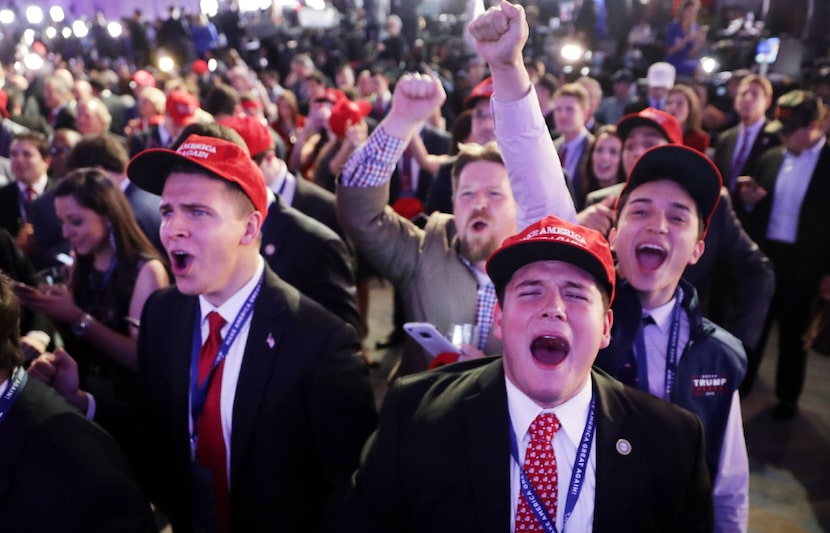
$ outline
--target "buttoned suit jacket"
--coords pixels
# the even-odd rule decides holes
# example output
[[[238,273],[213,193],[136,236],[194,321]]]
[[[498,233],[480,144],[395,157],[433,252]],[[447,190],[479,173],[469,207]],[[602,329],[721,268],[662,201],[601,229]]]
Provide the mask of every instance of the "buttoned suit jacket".
[[[830,272],[830,241],[827,237],[827,231],[830,226],[830,210],[827,205],[830,200],[830,182],[827,178],[830,173],[830,144],[825,143],[821,150],[814,172],[810,177],[800,176],[810,181],[800,209],[795,242],[793,250],[793,263],[799,264],[806,281],[814,279],[817,283],[819,275]],[[766,152],[759,162],[757,182],[769,193],[756,204],[747,217],[747,229],[751,236],[764,248],[767,244],[766,234],[775,195],[775,190],[779,172],[784,159],[784,146],[778,146]]]
[[[439,532],[471,531],[501,533],[510,531],[510,457],[509,418],[502,358],[487,358],[458,364],[397,380],[384,401],[378,429],[367,443],[364,458],[344,507],[344,531],[367,533],[386,531]],[[710,483],[704,459],[702,427],[695,415],[617,382],[599,370],[592,371],[596,404],[596,484],[593,529],[595,533],[626,531],[711,531],[713,518]],[[620,438],[630,443],[630,453],[621,452]]]
[[[358,465],[360,449],[377,422],[374,401],[356,331],[280,279],[266,265],[263,285],[256,301],[234,398],[230,467],[231,518],[233,531],[336,531],[328,520],[340,505],[351,475]],[[175,531],[192,531],[194,527],[191,499],[194,493],[190,475],[189,408],[190,364],[198,297],[180,294],[173,286],[153,293],[143,309],[138,345],[138,378],[143,418],[140,466],[152,499],[169,517]]]
[[[357,328],[361,322],[357,306],[354,261],[345,242],[333,231],[320,222],[287,205],[278,196],[271,206],[262,227],[261,253],[270,267],[278,276],[346,322]]]
[[[0,441],[2,445],[0,456],[0,522],[4,531],[39,531],[62,532],[117,531],[150,533],[157,531],[148,500],[140,489],[136,476],[112,439],[106,432],[64,401],[53,389],[30,377],[22,391],[0,426]]]

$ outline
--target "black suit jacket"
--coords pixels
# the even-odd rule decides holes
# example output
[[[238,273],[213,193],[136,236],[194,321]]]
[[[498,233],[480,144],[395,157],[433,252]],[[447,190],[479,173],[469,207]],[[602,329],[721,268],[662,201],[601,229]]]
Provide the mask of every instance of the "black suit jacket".
[[[24,223],[23,216],[21,212],[20,203],[21,193],[17,182],[12,182],[0,188],[0,228],[6,229],[9,233],[16,236]],[[57,182],[54,178],[48,177],[47,184],[44,193],[52,189]],[[37,202],[38,198],[33,203]]]
[[[140,489],[134,473],[109,435],[58,396],[53,389],[34,379],[30,378],[5,419],[0,424],[0,522],[4,531],[61,532],[118,531],[148,533],[157,531],[148,501]]]
[[[420,134],[428,154],[448,154],[451,141],[451,136],[448,132],[439,130],[433,126],[425,125]],[[426,203],[429,192],[434,179],[434,175],[422,168],[419,171],[415,195],[422,203]],[[400,196],[401,191],[399,169],[396,167],[390,182],[390,204],[394,203]]]
[[[68,104],[60,109],[54,120],[50,125],[54,131],[64,128],[69,129],[77,130],[76,117],[76,113],[74,109],[74,103]]]
[[[728,187],[731,174],[731,167],[740,134],[740,126],[735,126],[719,134],[712,159],[722,174],[724,181],[724,185]],[[765,123],[755,140],[741,167],[739,175],[757,176],[759,160],[766,150],[780,145],[780,137],[776,134],[771,134],[764,131]],[[745,221],[745,212],[735,189],[730,192],[736,213],[741,221]]]
[[[335,233],[320,222],[286,205],[277,197],[276,201],[272,204],[262,228],[261,253],[272,270],[281,278],[346,322],[358,329],[360,322],[359,312],[357,308],[354,261],[345,242]]]
[[[378,430],[367,443],[364,459],[346,503],[342,530],[366,533],[386,531],[428,532],[432,533],[466,531],[502,533],[510,530],[509,418],[502,358],[487,358],[454,365],[398,380],[385,398]],[[593,532],[646,531],[711,531],[713,519],[711,489],[704,459],[702,427],[694,414],[625,386],[596,369],[592,372],[596,402],[596,480]],[[618,438],[630,441],[632,452],[625,456],[617,451]]]
[[[361,447],[376,422],[374,401],[356,332],[280,279],[266,266],[264,283],[256,301],[234,400],[230,469],[231,516],[233,531],[337,531],[328,520],[340,505],[351,474],[357,466]],[[198,306],[198,297],[184,295],[172,287],[153,293],[143,309],[138,345],[139,363],[138,378],[144,413],[142,468],[153,501],[168,514],[175,531],[193,531],[195,518],[191,512],[191,453],[189,439],[189,375],[193,328]]]
[[[160,239],[159,229],[161,222],[161,217],[159,209],[160,203],[160,197],[144,190],[130,182],[124,192],[131,207],[137,222],[142,231],[158,251],[165,257],[166,253]]]
[[[830,273],[830,239],[826,236],[830,225],[830,155],[830,144],[825,144],[822,148],[812,177],[802,176],[810,181],[800,209],[795,243],[792,250],[794,264],[799,264],[805,279],[818,278],[821,274]],[[776,181],[784,158],[785,147],[780,146],[768,151],[759,162],[757,181],[769,193],[757,203],[747,217],[747,229],[763,248],[768,246],[766,234],[775,194]]]
[[[290,208],[291,207],[312,218],[320,222],[332,230],[345,240],[345,235],[336,217],[335,200],[335,194],[311,181],[295,175],[296,179],[296,187]]]

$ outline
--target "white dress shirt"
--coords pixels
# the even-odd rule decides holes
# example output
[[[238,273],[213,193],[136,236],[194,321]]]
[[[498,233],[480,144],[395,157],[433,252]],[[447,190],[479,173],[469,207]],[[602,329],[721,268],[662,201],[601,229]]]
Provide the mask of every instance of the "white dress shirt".
[[[241,326],[235,340],[229,349],[224,362],[220,404],[221,421],[226,452],[226,463],[228,470],[228,482],[230,486],[231,442],[232,419],[236,388],[251,325],[253,312]],[[262,275],[264,270],[264,261],[260,255],[255,273],[245,285],[219,307],[215,307],[200,295],[199,300],[201,320],[201,336],[203,345],[209,335],[209,323],[206,316],[213,311],[218,312],[226,321],[221,333],[224,340],[234,320],[237,316]],[[189,430],[193,433],[193,422],[191,417]]]
[[[713,483],[713,492],[715,523],[715,532],[743,532],[747,530],[749,507],[748,491],[749,487],[749,466],[738,391],[734,391],[722,447],[719,456],[719,467]],[[643,311],[654,319],[655,323],[644,327],[644,335],[649,392],[659,398],[663,398],[665,393],[665,375],[668,345],[675,299],[673,298],[668,302],[658,307]],[[689,340],[689,322],[687,313],[683,309],[680,315],[677,361],[678,365]]]
[[[553,448],[556,459],[558,483],[558,497],[556,523],[557,531],[563,533],[563,520],[573,467],[587,420],[592,396],[592,381],[590,375],[580,390],[573,398],[553,409],[543,409],[514,385],[505,377],[509,415],[518,443],[519,460],[522,465],[530,438],[528,431],[533,420],[542,412],[552,412],[558,417],[561,427],[553,438]],[[596,483],[596,436],[594,436],[580,496],[567,524],[567,531],[591,531],[593,525]],[[520,494],[519,465],[509,456],[510,466],[510,493],[511,501],[510,532],[514,531],[516,513]]]

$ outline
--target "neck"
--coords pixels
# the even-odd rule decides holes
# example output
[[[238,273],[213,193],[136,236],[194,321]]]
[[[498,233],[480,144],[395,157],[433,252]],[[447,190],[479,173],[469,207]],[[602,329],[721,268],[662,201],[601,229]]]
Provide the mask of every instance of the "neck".
[[[114,251],[107,242],[99,251],[95,252],[93,265],[96,270],[102,271],[106,271],[111,263],[115,255]]]
[[[656,291],[638,291],[638,293],[642,309],[649,310],[659,307],[671,301],[675,293],[676,285],[674,287],[661,289]]]
[[[214,307],[218,307],[223,304],[247,284],[255,274],[258,264],[258,252],[241,257],[234,272],[224,287],[214,292],[203,294],[204,298]]]

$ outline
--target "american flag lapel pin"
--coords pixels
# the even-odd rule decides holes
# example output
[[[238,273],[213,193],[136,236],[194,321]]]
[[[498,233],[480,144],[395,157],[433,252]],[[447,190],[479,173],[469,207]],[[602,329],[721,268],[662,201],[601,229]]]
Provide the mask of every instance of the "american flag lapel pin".
[[[273,349],[275,345],[275,340],[271,332],[270,334],[269,332],[266,342],[268,344],[269,348]]]

